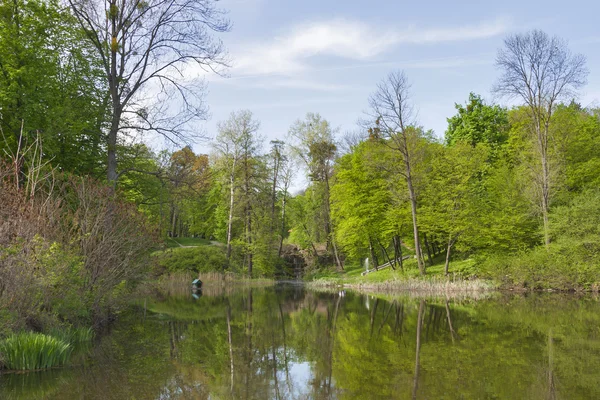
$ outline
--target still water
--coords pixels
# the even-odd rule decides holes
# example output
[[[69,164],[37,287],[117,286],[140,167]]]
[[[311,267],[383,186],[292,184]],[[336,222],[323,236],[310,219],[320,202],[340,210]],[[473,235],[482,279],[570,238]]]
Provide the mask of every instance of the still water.
[[[428,298],[388,296],[375,297],[347,292],[315,292],[298,285],[281,284],[267,288],[207,288],[198,299],[184,288],[150,295],[126,313],[82,355],[76,359],[77,366],[38,373],[0,375],[0,399],[389,399],[600,399],[600,300],[591,296],[579,297],[562,295],[540,294],[526,296],[498,294],[482,299]]]

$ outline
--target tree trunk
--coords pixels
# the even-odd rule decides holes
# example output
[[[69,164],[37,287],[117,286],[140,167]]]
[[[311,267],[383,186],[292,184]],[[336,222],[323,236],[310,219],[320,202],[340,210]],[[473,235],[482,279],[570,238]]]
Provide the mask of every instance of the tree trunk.
[[[171,207],[171,237],[175,237],[177,236],[176,231],[176,227],[177,215],[176,210],[174,204],[172,204]]]
[[[369,236],[369,249],[371,260],[372,265],[371,268],[372,269],[378,270],[378,266],[379,264],[378,260],[372,241],[372,240]]]
[[[449,240],[447,248],[446,256],[445,261],[445,265],[444,269],[446,277],[449,273],[449,266],[451,251],[451,240]]]
[[[536,126],[542,171],[541,194],[541,205],[543,221],[544,243],[547,250],[550,244],[549,225],[549,216],[550,181],[548,159],[548,141],[549,129],[548,122],[545,121],[543,131],[541,125],[541,116],[536,116]],[[548,121],[550,117],[548,114]]]
[[[286,209],[287,191],[283,193],[282,206],[282,215],[281,219],[280,236],[278,250],[278,257],[281,257],[283,242],[285,234],[285,225]]]
[[[274,159],[273,182],[272,182],[271,205],[271,223],[270,227],[271,237],[275,228],[275,215],[277,186],[277,182],[279,170],[279,159],[277,151]]]
[[[403,270],[403,257],[401,245],[400,240],[398,235],[394,235],[393,237],[394,249],[394,257],[399,263],[400,269]]]
[[[234,173],[235,165],[235,159],[234,161],[232,171],[230,175],[230,201],[228,221],[227,236],[227,253],[226,251],[227,260],[230,260],[231,254],[232,227],[234,204],[234,195],[235,191],[234,184],[235,177]]]
[[[249,278],[252,278],[253,262],[252,236],[252,222],[251,218],[252,210],[250,206],[247,207],[246,215],[247,221],[246,225],[247,245],[248,269],[248,274]]]
[[[417,206],[416,195],[413,187],[412,180],[410,162],[405,154],[406,180],[409,193],[410,202],[411,206],[411,211],[413,227],[413,232],[415,244],[415,255],[417,259],[418,267],[421,275],[424,276],[426,272],[426,269],[423,261],[418,228],[417,219]]]
[[[117,159],[116,155],[117,141],[117,135],[119,128],[119,120],[120,118],[113,114],[111,128],[108,134],[107,145],[107,153],[108,157],[107,162],[107,177],[109,185],[116,189],[117,180],[118,176],[117,169]]]
[[[455,330],[454,330],[451,318],[450,310],[448,302],[448,299],[446,299],[445,304],[446,314],[450,332],[451,334],[452,343],[454,344],[455,340]]]
[[[121,105],[118,90],[119,83],[117,79],[118,75],[117,66],[117,46],[113,46],[117,39],[118,31],[116,15],[111,15],[110,19],[112,40],[111,45],[110,62],[109,60],[110,68],[108,80],[112,103],[112,117],[111,126],[108,134],[107,151],[108,158],[107,163],[107,175],[108,183],[115,189],[118,177],[117,168],[116,148],[117,146],[117,137],[119,129],[121,116]],[[117,7],[115,0],[110,1],[110,7]]]
[[[326,192],[326,207],[327,217],[328,237],[328,241],[331,241],[334,253],[334,257],[336,262],[337,270],[342,272],[344,269],[338,254],[337,247],[335,241],[335,239],[333,227],[333,223],[331,219],[330,204],[330,194],[329,177],[327,173],[325,174]]]
[[[426,233],[424,233],[423,236],[426,249],[428,255],[429,265],[432,266],[433,264],[433,262],[430,248]]]
[[[230,390],[233,395],[234,381],[234,371],[233,348],[232,341],[231,318],[231,308],[228,303],[227,312],[227,318],[228,340],[229,351],[230,363],[230,375],[231,383]]]
[[[415,369],[413,381],[412,396],[412,400],[417,398],[418,382],[419,378],[420,360],[421,334],[424,316],[425,306],[425,300],[421,300],[420,302],[418,314],[416,338],[416,346]]]
[[[382,244],[378,238],[378,243],[382,251],[382,253],[385,258],[393,270],[395,270],[395,260],[391,260],[388,254],[386,249]]]
[[[453,238],[451,234],[449,237],[447,248],[444,271],[446,276],[449,274],[449,265],[451,253],[451,249],[454,244],[455,244],[457,239],[458,239],[458,235]]]

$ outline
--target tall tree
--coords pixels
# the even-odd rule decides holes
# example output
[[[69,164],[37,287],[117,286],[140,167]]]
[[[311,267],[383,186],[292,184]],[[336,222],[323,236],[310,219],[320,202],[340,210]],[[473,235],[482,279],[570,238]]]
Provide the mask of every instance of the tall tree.
[[[417,196],[414,183],[414,171],[416,159],[418,137],[421,131],[415,127],[414,114],[409,95],[410,85],[406,76],[403,71],[396,71],[389,74],[377,87],[377,91],[370,97],[369,102],[371,109],[370,114],[373,124],[371,128],[372,136],[377,137],[382,135],[388,139],[387,143],[397,152],[404,167],[403,176],[406,181],[411,208],[412,221],[416,255],[419,269],[422,275],[426,273],[421,250],[417,213]]]
[[[91,47],[82,42],[83,33],[73,16],[56,1],[28,0],[16,0],[0,2],[0,128],[1,134],[0,147],[11,154],[29,145],[39,132],[43,148],[43,156],[46,161],[52,160],[53,165],[61,170],[83,174],[95,174],[102,169],[98,161],[103,152],[99,135],[105,116],[103,103],[105,88],[99,80],[100,72],[98,59],[91,51]]]
[[[540,30],[534,30],[527,33],[512,35],[504,40],[505,47],[498,52],[496,64],[503,72],[493,90],[500,95],[519,98],[524,102],[529,112],[531,121],[531,130],[539,158],[540,166],[539,176],[535,183],[539,188],[539,203],[543,220],[544,242],[547,247],[550,243],[549,224],[549,210],[552,193],[552,175],[550,170],[548,154],[552,139],[550,126],[553,112],[559,100],[574,96],[577,89],[585,84],[588,71],[585,66],[585,58],[581,55],[573,55],[568,48],[566,42],[556,37],[550,37]]]
[[[324,119],[318,114],[308,113],[304,121],[298,120],[291,127],[289,133],[293,141],[292,148],[294,152],[306,165],[309,179],[321,188],[323,195],[321,204],[323,213],[323,219],[327,243],[327,247],[332,246],[335,260],[338,270],[344,270],[340,259],[334,235],[334,230],[331,215],[330,193],[333,170],[333,163],[336,156],[337,148],[334,137],[334,133],[328,121]]]
[[[156,132],[174,141],[191,138],[190,122],[205,119],[206,111],[202,101],[202,83],[189,80],[186,76],[197,75],[198,70],[213,70],[224,63],[223,48],[220,42],[213,39],[209,32],[226,32],[229,28],[229,22],[223,18],[223,12],[216,8],[214,0],[69,0],[70,6],[101,60],[110,96],[110,126],[107,137],[107,180],[115,185],[118,176],[117,161],[117,145],[119,134],[128,130]]]
[[[341,157],[336,164],[336,183],[332,188],[333,217],[337,227],[336,234],[339,244],[344,246],[348,254],[356,260],[367,254],[370,258],[370,265],[376,268],[378,264],[376,255],[380,246],[380,238],[389,243],[389,233],[393,232],[395,223],[386,218],[386,213],[391,207],[391,193],[386,176],[389,172],[382,168],[380,160],[385,158],[392,151],[376,140],[368,140],[357,145],[352,152]],[[369,252],[364,251],[368,248]]]
[[[260,123],[253,119],[252,113],[246,109],[241,111],[232,112],[228,120],[218,123],[218,134],[215,140],[214,146],[221,163],[227,172],[229,191],[229,211],[227,227],[227,258],[231,258],[234,213],[236,202],[236,189],[240,188],[244,195],[242,199],[246,232],[246,238],[249,252],[252,243],[251,228],[251,220],[252,206],[250,200],[252,185],[251,181],[254,175],[252,170],[255,157],[260,146],[260,141],[257,134]],[[253,272],[251,254],[248,261],[249,275]]]

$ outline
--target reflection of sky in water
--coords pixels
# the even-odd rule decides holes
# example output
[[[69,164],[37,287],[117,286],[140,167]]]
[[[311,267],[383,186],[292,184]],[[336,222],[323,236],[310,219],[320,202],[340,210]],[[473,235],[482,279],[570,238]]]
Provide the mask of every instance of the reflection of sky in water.
[[[307,396],[310,392],[309,383],[312,378],[312,370],[309,362],[292,362],[290,365],[289,372],[292,390],[291,395],[292,398],[299,398]],[[277,377],[284,383],[283,386],[288,386],[285,380],[286,378],[284,370]]]

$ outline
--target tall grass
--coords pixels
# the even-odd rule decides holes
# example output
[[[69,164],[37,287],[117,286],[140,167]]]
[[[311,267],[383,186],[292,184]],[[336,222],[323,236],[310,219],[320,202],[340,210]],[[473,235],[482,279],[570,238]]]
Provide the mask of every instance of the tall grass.
[[[78,328],[58,329],[54,329],[49,332],[49,335],[59,339],[66,343],[73,344],[91,341],[94,337],[94,332],[92,328]]]
[[[6,368],[13,370],[34,370],[45,369],[64,365],[69,359],[72,352],[72,348],[71,344],[53,336],[37,333],[28,332],[13,334],[0,342],[0,351],[2,362]]]

